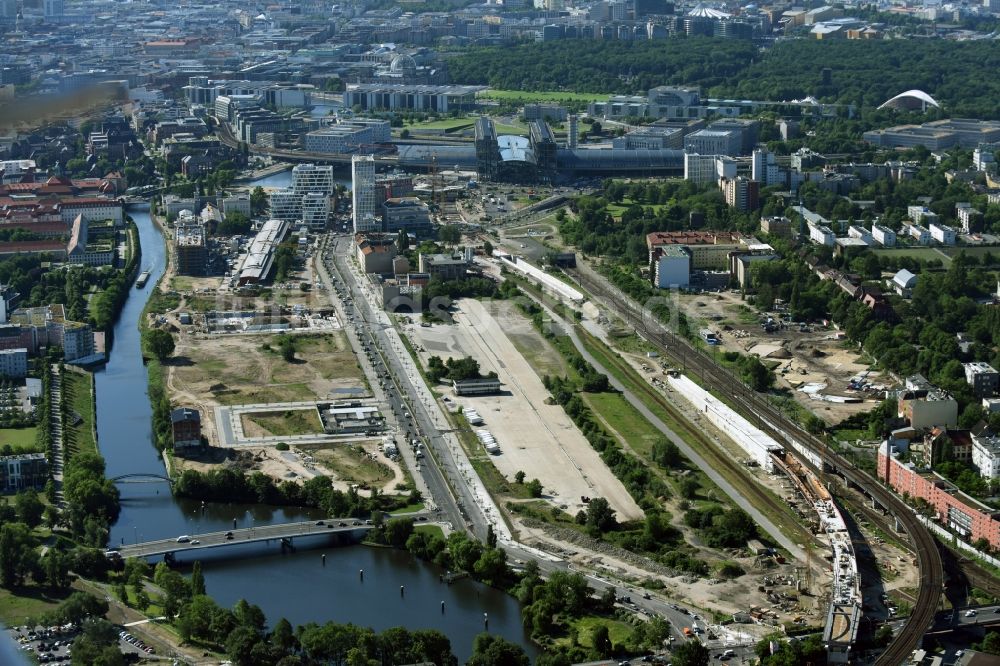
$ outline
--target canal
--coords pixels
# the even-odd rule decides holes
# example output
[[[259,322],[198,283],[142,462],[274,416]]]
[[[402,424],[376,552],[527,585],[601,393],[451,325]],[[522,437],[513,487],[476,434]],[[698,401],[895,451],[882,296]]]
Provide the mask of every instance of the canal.
[[[521,627],[519,606],[516,600],[492,588],[467,580],[448,585],[438,581],[441,571],[402,552],[358,546],[333,548],[329,543],[317,543],[282,556],[277,545],[241,546],[235,558],[223,555],[224,549],[203,558],[207,592],[227,607],[242,597],[262,608],[272,623],[284,615],[293,625],[308,622],[351,622],[380,630],[394,626],[439,629],[451,639],[453,650],[462,662],[470,656],[473,637],[483,628],[483,614],[488,613],[489,630],[523,646],[532,655],[537,654]],[[107,365],[95,373],[99,446],[106,460],[108,477],[137,473],[165,475],[164,464],[152,443],[151,408],[147,394],[147,374],[141,358],[138,324],[144,306],[166,266],[164,239],[151,220],[147,208],[129,210],[138,227],[142,250],[142,269],[152,272],[146,287],[131,291],[114,329],[114,346]],[[231,528],[234,523],[243,526],[319,518],[319,511],[259,505],[203,503],[173,498],[166,482],[120,484],[122,513],[111,531],[110,544],[121,544]],[[259,184],[281,187],[288,172],[271,177]],[[358,570],[366,570],[364,584],[358,580]],[[327,554],[327,566],[321,566],[320,552]],[[400,599],[399,586],[405,586],[405,596]]]

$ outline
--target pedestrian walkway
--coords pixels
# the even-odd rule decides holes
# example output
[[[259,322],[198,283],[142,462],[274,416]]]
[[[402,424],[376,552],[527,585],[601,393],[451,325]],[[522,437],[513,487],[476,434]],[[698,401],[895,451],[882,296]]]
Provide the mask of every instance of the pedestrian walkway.
[[[50,368],[49,413],[49,424],[51,457],[51,472],[53,481],[55,485],[56,502],[58,506],[63,507],[65,503],[63,492],[64,447],[62,421],[62,407],[61,372],[58,364],[52,364]]]

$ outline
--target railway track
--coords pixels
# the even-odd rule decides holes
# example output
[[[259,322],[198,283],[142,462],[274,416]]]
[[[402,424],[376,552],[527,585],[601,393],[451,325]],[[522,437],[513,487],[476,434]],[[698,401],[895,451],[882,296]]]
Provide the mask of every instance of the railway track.
[[[671,427],[685,439],[698,441],[700,447],[699,454],[716,469],[725,470],[725,474],[731,478],[742,478],[745,473],[741,465],[723,451],[700,430],[694,427],[689,417],[683,414],[656,389],[643,381],[631,382],[630,389],[647,397],[673,420]],[[758,507],[766,507],[771,516],[775,518],[785,517],[795,531],[794,538],[798,540],[807,540],[813,537],[805,528],[800,527],[796,516],[789,513],[787,504],[783,503],[779,498],[755,482],[739,484],[741,492]],[[605,355],[601,362],[616,368],[624,377],[634,372],[633,368],[625,361],[613,353]]]
[[[799,426],[765,398],[748,387],[737,377],[687,340],[672,333],[657,320],[644,314],[632,300],[598,280],[577,270],[568,270],[568,274],[585,290],[601,299],[605,305],[624,319],[637,331],[686,371],[695,373],[706,384],[731,402],[749,418],[755,419],[762,430],[769,431],[780,441],[791,437],[806,447],[834,472],[863,490],[879,504],[889,510],[902,526],[911,541],[916,555],[921,584],[909,621],[875,663],[881,666],[899,666],[920,643],[923,636],[933,622],[944,583],[943,564],[934,537],[902,500],[872,477],[829,448],[826,443]],[[807,459],[804,463],[815,468]]]

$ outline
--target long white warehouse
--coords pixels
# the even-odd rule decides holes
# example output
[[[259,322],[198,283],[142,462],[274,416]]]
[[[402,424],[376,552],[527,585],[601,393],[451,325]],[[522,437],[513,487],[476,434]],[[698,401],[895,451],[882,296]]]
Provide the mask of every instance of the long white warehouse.
[[[697,408],[711,423],[728,436],[767,472],[773,472],[774,466],[771,454],[782,455],[784,447],[687,377],[681,375],[676,377],[669,377],[668,381],[677,393]]]

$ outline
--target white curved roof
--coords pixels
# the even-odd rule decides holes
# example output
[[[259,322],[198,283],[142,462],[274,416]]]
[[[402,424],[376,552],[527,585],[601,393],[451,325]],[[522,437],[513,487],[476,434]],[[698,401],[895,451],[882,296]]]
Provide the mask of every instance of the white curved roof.
[[[888,100],[877,108],[881,109],[892,106],[896,103],[906,99],[916,100],[940,109],[940,104],[924,91],[916,89],[911,89],[895,96]]]
[[[702,3],[698,3],[693,9],[689,11],[687,15],[693,17],[698,17],[716,19],[730,18],[731,14],[714,8]]]

